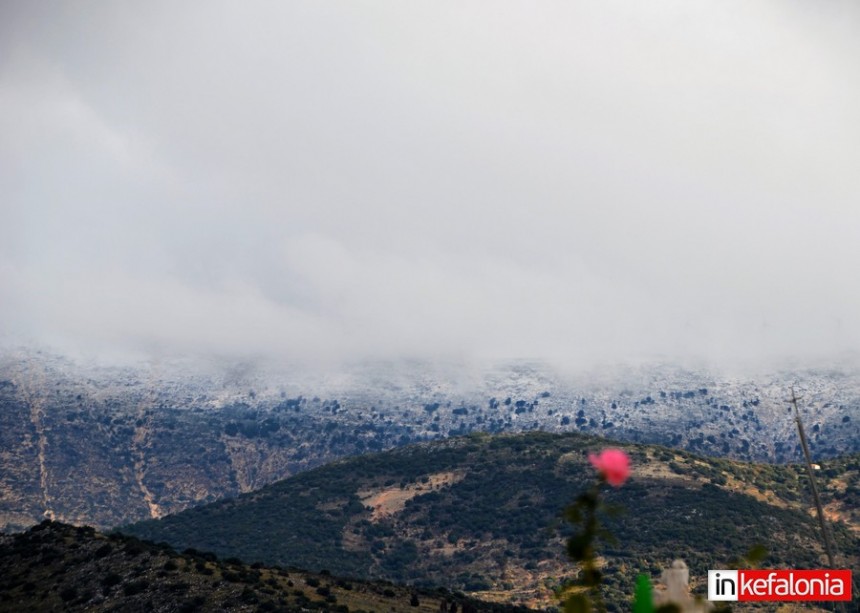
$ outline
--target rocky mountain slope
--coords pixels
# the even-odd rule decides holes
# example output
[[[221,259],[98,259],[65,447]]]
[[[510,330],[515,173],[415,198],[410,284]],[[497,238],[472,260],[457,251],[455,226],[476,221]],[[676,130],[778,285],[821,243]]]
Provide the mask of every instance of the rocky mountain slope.
[[[546,365],[522,362],[483,367],[430,364],[364,364],[323,374],[295,367],[266,368],[247,364],[200,365],[166,361],[111,368],[83,364],[50,354],[22,350],[0,354],[0,529],[18,530],[47,518],[106,527],[169,513],[254,489],[335,459],[469,432],[578,431],[624,440],[659,443],[708,455],[773,462],[799,459],[796,432],[784,398],[790,385],[803,382],[803,408],[814,456],[824,458],[860,450],[860,375],[849,369],[776,372],[748,379],[665,366],[603,370],[574,377],[564,376]]]
[[[482,602],[443,590],[423,590],[379,582],[364,582],[333,577],[329,574],[243,564],[236,560],[220,560],[212,554],[189,550],[181,554],[165,546],[158,546],[117,534],[107,536],[85,527],[75,527],[48,520],[24,533],[0,536],[0,613],[90,612],[157,613],[186,613],[216,611],[253,612],[296,612],[313,610],[343,613],[369,611],[437,613],[443,604],[448,611],[515,613],[526,609]]]
[[[344,574],[461,589],[485,598],[537,606],[552,603],[552,589],[574,572],[564,555],[565,524],[560,521],[561,511],[594,477],[585,453],[606,444],[603,440],[580,434],[557,435],[533,433],[516,435],[477,435],[418,445],[332,463],[242,496],[191,509],[179,514],[122,528],[140,537],[273,564],[292,564]],[[609,597],[617,610],[624,610],[637,572],[656,575],[678,557],[685,559],[700,590],[710,568],[729,567],[756,543],[768,548],[767,567],[819,568],[825,562],[807,500],[807,483],[800,467],[749,464],[703,457],[662,447],[625,444],[635,466],[632,479],[620,489],[607,491],[608,499],[627,510],[609,523],[619,542],[602,548]],[[824,497],[834,522],[833,530],[844,567],[860,568],[860,497],[860,455],[825,463],[821,470]]]

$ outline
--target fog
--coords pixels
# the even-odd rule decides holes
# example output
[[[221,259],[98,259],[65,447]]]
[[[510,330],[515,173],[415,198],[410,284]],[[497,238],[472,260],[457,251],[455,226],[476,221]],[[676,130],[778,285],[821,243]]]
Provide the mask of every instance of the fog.
[[[853,2],[633,1],[503,2],[3,2],[0,17],[0,338],[79,351],[329,360],[376,358],[532,358],[587,363],[641,359],[752,361],[854,355],[860,348],[860,8]]]

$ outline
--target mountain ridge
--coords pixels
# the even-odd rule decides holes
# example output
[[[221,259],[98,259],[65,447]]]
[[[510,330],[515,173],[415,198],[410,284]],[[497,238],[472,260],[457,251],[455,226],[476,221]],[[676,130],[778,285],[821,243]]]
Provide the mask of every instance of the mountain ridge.
[[[47,517],[105,528],[127,522],[159,516],[254,489],[335,459],[471,432],[575,431],[689,449],[705,455],[772,460],[799,458],[796,433],[782,397],[797,373],[780,374],[766,385],[671,367],[612,371],[570,382],[541,364],[517,363],[465,374],[425,364],[367,366],[339,376],[312,375],[299,371],[276,374],[237,364],[217,371],[199,372],[169,363],[141,368],[91,368],[51,354],[0,354],[0,447],[6,450],[0,469],[0,527],[18,531]],[[860,441],[860,377],[848,371],[809,371],[804,411],[813,452],[818,459],[859,450]]]
[[[336,573],[410,582],[429,582],[491,598],[533,606],[544,606],[552,600],[552,588],[574,571],[562,552],[568,528],[560,521],[561,510],[595,477],[585,454],[609,444],[605,440],[581,434],[526,433],[515,435],[475,435],[404,447],[374,455],[341,460],[234,498],[191,509],[176,515],[120,528],[143,538],[165,541],[179,547],[192,546],[242,558],[328,569]],[[635,472],[623,488],[606,490],[607,499],[628,509],[623,518],[608,520],[620,543],[603,548],[609,594],[618,607],[630,593],[637,572],[657,572],[679,556],[687,561],[700,589],[706,569],[724,567],[757,543],[769,548],[768,564],[792,567],[821,567],[824,557],[805,495],[805,474],[801,467],[747,464],[703,457],[663,447],[616,443],[631,455]],[[822,464],[824,498],[847,512],[849,521],[832,526],[844,558],[856,569],[860,547],[856,513],[860,455]]]

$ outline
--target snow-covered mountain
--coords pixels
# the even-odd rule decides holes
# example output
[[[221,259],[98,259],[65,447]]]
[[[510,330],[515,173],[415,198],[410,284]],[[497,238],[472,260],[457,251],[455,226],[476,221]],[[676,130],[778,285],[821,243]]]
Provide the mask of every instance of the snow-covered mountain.
[[[0,526],[23,527],[46,517],[104,527],[174,512],[200,503],[247,491],[334,459],[420,441],[476,431],[580,430],[616,439],[665,444],[712,455],[767,462],[795,461],[801,457],[795,423],[787,399],[793,385],[802,397],[800,406],[814,456],[824,458],[860,450],[860,370],[844,366],[813,369],[788,369],[738,377],[707,369],[657,364],[592,369],[572,375],[540,362],[514,362],[485,365],[422,362],[368,363],[315,372],[298,366],[221,363],[201,364],[166,360],[109,367],[67,359],[46,352],[6,351],[0,362]]]

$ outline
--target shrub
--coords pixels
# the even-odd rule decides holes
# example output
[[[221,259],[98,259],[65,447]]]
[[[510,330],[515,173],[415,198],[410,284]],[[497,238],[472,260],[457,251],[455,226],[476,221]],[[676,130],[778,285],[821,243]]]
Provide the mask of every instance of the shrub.
[[[101,581],[101,585],[106,588],[109,588],[119,584],[122,580],[121,576],[114,572],[109,572]]]
[[[102,558],[108,555],[112,552],[113,548],[109,543],[105,543],[98,548],[94,553],[94,558],[98,559]]]
[[[59,594],[63,602],[68,602],[75,599],[77,596],[77,589],[74,587],[66,587],[61,590]]]
[[[149,582],[144,579],[135,581],[128,583],[123,586],[123,591],[126,596],[130,596],[146,591],[149,586]]]

